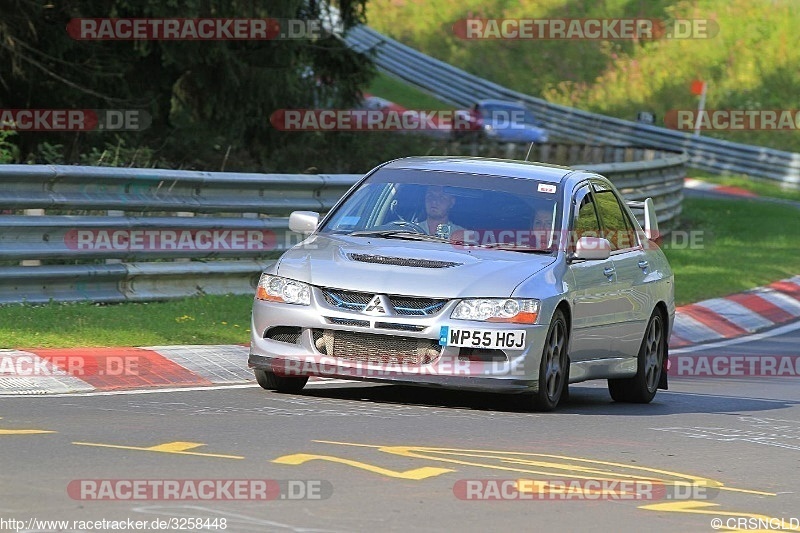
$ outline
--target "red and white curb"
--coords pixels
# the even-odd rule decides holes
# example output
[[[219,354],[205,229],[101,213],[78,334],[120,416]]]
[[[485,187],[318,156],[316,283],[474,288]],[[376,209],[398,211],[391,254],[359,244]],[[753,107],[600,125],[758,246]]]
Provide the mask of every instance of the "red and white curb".
[[[683,347],[691,345],[728,339],[750,334],[795,320],[800,316],[800,275],[772,284],[722,298],[716,298],[677,308],[672,337],[670,341],[670,347]]]
[[[70,348],[66,349],[40,348],[22,350],[0,349],[0,395],[28,395],[76,392],[81,393],[212,386],[255,383],[253,371],[247,368],[248,347],[241,345],[186,345],[182,346]],[[326,378],[310,378],[310,384],[326,384],[340,381]]]
[[[103,392],[221,386],[253,384],[255,375],[247,367],[248,347],[241,345],[187,345],[177,346],[54,349],[0,350],[0,395],[22,395]],[[800,315],[800,275],[762,287],[722,298],[716,298],[677,308],[670,347],[678,348],[740,337],[797,320]],[[339,379],[311,378],[310,385],[341,383]]]
[[[739,187],[718,185],[692,178],[684,178],[684,187],[688,189],[703,191],[713,192],[722,194],[747,198],[757,197],[758,195],[748,190]]]

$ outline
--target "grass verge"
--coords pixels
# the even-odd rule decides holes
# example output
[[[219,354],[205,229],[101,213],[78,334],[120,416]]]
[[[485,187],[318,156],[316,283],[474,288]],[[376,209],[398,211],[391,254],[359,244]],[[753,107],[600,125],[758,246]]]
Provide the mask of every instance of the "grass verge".
[[[0,306],[0,348],[101,346],[138,346],[184,344],[248,344],[252,296],[209,296],[165,302],[100,305],[87,303]],[[664,247],[676,276],[676,303],[680,305],[737,292],[795,275],[800,273],[800,236],[787,221],[798,219],[798,210],[792,207],[741,200],[686,199],[680,231],[702,231],[703,247],[686,247],[675,237],[668,238]]]
[[[250,313],[253,297],[237,295],[197,297],[163,302],[110,304],[76,303],[52,303],[44,305],[30,305],[16,304],[0,306],[0,348],[107,346],[133,346],[195,344],[249,344]]]
[[[676,282],[676,303],[680,305],[738,292],[774,281],[800,274],[800,235],[789,221],[798,219],[798,209],[788,206],[744,200],[719,200],[686,198],[684,202],[682,222],[674,236],[666,238],[665,252],[675,273]],[[680,246],[680,230],[687,232],[699,232],[703,240],[701,247]]]
[[[452,110],[454,107],[445,103],[430,95],[389,75],[379,72],[365,92],[381,97],[400,105],[408,109],[423,110]]]

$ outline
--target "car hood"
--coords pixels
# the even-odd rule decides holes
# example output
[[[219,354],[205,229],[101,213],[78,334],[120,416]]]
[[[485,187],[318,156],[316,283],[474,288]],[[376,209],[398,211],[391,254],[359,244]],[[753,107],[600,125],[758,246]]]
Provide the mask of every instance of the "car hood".
[[[319,286],[374,293],[447,298],[472,297],[509,297],[520,283],[556,260],[550,255],[479,249],[463,249],[447,243],[414,241],[367,237],[315,235],[286,252],[277,265],[277,275]],[[375,255],[385,259],[380,260],[401,264],[375,263]],[[456,264],[444,267],[440,262]],[[426,266],[410,266],[422,262]]]

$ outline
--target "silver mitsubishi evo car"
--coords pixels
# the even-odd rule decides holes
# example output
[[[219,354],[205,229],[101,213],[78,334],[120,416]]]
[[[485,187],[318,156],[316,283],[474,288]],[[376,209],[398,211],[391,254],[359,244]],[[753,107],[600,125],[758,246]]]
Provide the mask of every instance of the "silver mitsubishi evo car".
[[[522,394],[533,410],[552,410],[565,397],[569,383],[605,378],[614,401],[648,403],[667,383],[668,341],[674,318],[674,276],[656,241],[658,230],[652,200],[626,203],[609,180],[592,172],[527,162],[463,157],[410,157],[386,163],[366,174],[321,221],[318,213],[301,211],[290,214],[289,229],[309,235],[286,253],[260,277],[253,305],[249,364],[262,388],[286,392],[299,392],[311,376]],[[644,229],[633,215],[631,208],[643,210]]]

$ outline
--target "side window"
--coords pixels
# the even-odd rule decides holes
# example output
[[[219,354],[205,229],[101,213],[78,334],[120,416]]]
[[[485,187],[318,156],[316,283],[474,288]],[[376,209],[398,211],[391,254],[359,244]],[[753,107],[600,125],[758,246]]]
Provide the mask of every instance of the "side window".
[[[595,207],[594,197],[589,186],[585,185],[578,189],[574,196],[575,206],[575,211],[573,225],[574,242],[583,237],[601,237],[600,227]]]
[[[636,240],[633,225],[626,213],[622,208],[615,193],[601,184],[594,183],[595,200],[602,224],[604,237],[611,242],[611,251],[630,248],[636,246]]]

